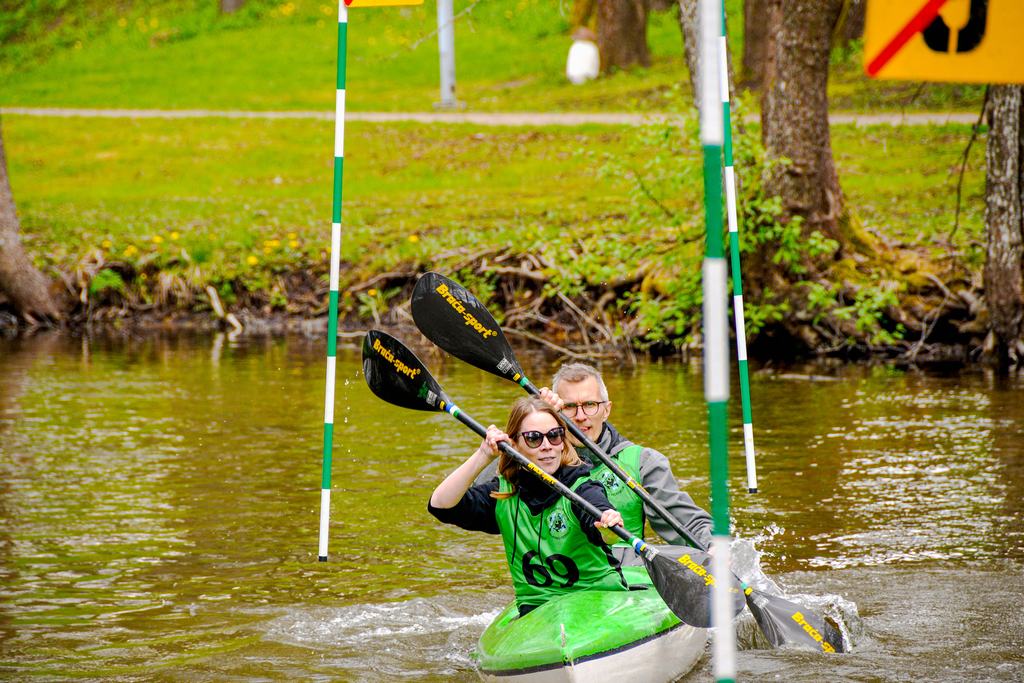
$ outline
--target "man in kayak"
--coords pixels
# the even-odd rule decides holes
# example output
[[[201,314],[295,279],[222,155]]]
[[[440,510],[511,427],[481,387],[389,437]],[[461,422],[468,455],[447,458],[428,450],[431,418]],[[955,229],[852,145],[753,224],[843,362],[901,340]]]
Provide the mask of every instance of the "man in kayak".
[[[587,476],[592,468],[581,460],[568,440],[552,406],[537,397],[523,397],[514,404],[504,433],[492,424],[479,448],[435,489],[428,504],[428,511],[440,521],[470,530],[502,535],[519,611],[522,616],[557,595],[576,590],[628,590],[627,584],[599,529],[623,523],[622,517],[611,505],[602,486]],[[507,441],[540,468],[570,488],[602,512],[600,520],[588,515],[503,453],[498,459],[497,475],[485,483],[472,483],[499,456],[499,441]]]
[[[612,406],[603,378],[597,369],[584,363],[572,363],[561,366],[552,380],[552,390],[542,389],[541,396],[575,424],[586,436],[609,455],[659,503],[673,515],[693,538],[707,549],[711,542],[712,520],[708,513],[696,505],[688,494],[680,490],[667,458],[657,450],[632,443],[607,422]],[[586,448],[575,444],[581,458],[595,465],[591,478],[602,482],[612,504],[623,516],[626,528],[632,535],[643,538],[645,520],[649,521],[654,531],[670,545],[691,545],[652,510],[646,508],[640,497],[622,482]]]

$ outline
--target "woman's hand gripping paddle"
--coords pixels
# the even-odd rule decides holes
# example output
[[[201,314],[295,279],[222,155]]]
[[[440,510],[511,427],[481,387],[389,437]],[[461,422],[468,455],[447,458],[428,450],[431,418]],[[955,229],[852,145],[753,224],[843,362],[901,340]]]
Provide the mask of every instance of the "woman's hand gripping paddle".
[[[525,375],[500,327],[485,306],[465,287],[438,273],[427,272],[417,282],[412,295],[411,309],[414,320],[423,335],[447,352],[474,366],[515,383],[531,394],[536,395],[540,392]],[[788,600],[756,590],[739,581],[754,618],[770,642],[775,646],[790,644],[813,648],[826,652],[841,652],[845,650],[841,633],[823,618]],[[573,421],[562,416],[562,421],[570,432],[668,524],[694,547],[706,550],[677,520],[605,452],[582,433]]]
[[[416,356],[398,340],[385,333],[375,330],[368,333],[363,344],[363,371],[367,384],[373,393],[387,402],[406,408],[429,411],[447,412],[482,437],[486,435],[486,428],[456,406]],[[620,525],[608,529],[631,545],[643,560],[655,588],[671,611],[683,622],[699,628],[708,628],[711,624],[711,593],[715,580],[710,571],[711,557],[700,551],[689,549],[677,549],[685,552],[680,558],[661,552],[632,536]],[[546,473],[506,442],[500,442],[499,447],[509,456],[577,506],[596,518],[600,518],[600,511],[556,479]],[[742,610],[743,602],[737,594],[735,614]]]

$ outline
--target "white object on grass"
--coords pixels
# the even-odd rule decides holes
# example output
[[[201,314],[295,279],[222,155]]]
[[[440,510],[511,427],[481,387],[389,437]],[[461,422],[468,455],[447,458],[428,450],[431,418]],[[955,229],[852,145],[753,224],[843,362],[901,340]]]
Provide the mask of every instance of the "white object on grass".
[[[566,65],[566,74],[569,81],[577,85],[596,78],[599,72],[600,59],[597,45],[593,41],[585,40],[575,40],[570,48]]]

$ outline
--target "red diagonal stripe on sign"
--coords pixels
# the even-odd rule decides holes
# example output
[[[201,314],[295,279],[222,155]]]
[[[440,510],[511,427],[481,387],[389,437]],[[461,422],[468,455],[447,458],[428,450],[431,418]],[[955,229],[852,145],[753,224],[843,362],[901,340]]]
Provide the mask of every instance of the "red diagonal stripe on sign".
[[[924,29],[938,14],[941,8],[948,0],[930,0],[917,13],[881,51],[869,64],[867,68],[868,75],[875,76],[905,44],[913,36]]]

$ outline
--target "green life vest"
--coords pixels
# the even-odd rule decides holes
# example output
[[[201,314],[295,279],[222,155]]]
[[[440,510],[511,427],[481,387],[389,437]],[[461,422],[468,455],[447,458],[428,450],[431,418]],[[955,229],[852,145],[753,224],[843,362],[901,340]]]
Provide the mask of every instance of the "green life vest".
[[[622,481],[605,465],[598,460],[589,475],[591,479],[603,485],[610,503],[622,516],[625,529],[635,537],[643,539],[644,535],[645,516],[642,499]],[[643,447],[638,445],[631,445],[613,456],[621,468],[637,482],[641,481],[640,464],[640,457]]]
[[[560,495],[556,501],[536,515],[531,514],[529,508],[517,495],[497,500],[495,512],[497,523],[503,538],[508,564],[518,605],[539,605],[556,596],[574,590],[590,589],[607,590],[626,590],[626,586],[619,572],[611,566],[605,550],[591,543],[587,538],[568,500]],[[509,492],[512,486],[503,478],[499,476],[499,492]],[[589,477],[581,477],[570,488],[575,491]]]

